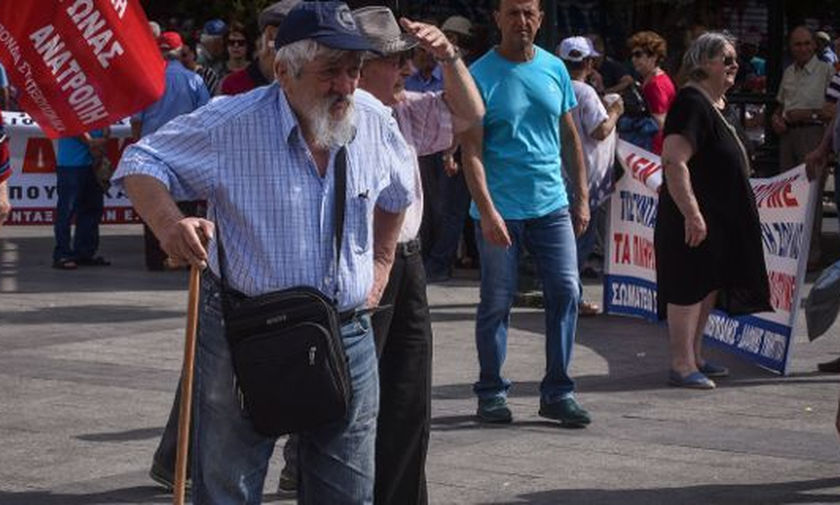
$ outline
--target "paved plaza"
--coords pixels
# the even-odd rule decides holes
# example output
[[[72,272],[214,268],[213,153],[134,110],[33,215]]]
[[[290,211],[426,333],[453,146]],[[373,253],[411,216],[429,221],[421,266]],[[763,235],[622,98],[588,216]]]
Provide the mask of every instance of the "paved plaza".
[[[834,429],[840,376],[816,373],[816,363],[840,355],[840,323],[814,343],[808,343],[800,313],[790,375],[783,378],[713,350],[709,355],[733,369],[731,378],[718,380],[719,389],[709,392],[674,389],[667,386],[666,327],[628,318],[601,316],[580,320],[572,373],[578,380],[579,400],[593,414],[594,423],[586,429],[563,429],[538,417],[538,386],[544,366],[543,312],[537,309],[515,309],[505,372],[514,382],[509,401],[515,417],[512,426],[478,425],[471,386],[477,375],[473,334],[478,288],[475,272],[459,272],[455,280],[428,287],[435,341],[432,435],[427,469],[431,504],[760,505],[840,503],[840,441]],[[51,269],[52,233],[49,227],[7,227],[0,231],[0,505],[164,504],[172,501],[146,477],[151,458],[169,410],[181,365],[187,272],[147,272],[143,265],[141,228],[133,226],[105,226],[100,252],[114,263],[111,267],[62,271]],[[294,503],[274,494],[283,454],[277,450],[269,470],[264,497],[266,503]],[[600,299],[601,287],[595,282],[584,286],[588,299]]]

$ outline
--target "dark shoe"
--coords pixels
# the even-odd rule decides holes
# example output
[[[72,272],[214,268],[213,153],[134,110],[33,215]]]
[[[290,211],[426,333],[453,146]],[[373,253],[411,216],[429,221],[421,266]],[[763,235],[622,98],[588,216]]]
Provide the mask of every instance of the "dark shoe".
[[[76,261],[70,258],[60,258],[62,259],[55,260],[52,265],[52,268],[56,269],[65,270],[74,270],[78,268],[78,265]]]
[[[840,358],[830,361],[818,364],[817,367],[820,372],[831,373],[840,373]]]
[[[156,462],[153,462],[152,466],[149,472],[149,477],[155,482],[165,489],[166,492],[173,492],[174,488],[174,471],[165,468]],[[191,487],[191,480],[188,475],[185,483],[185,487],[188,491]]]
[[[702,389],[706,390],[715,389],[715,383],[702,373],[698,371],[697,372],[693,372],[684,377],[672,369],[669,374],[669,385],[676,387],[695,389]]]
[[[112,264],[101,256],[95,256],[97,257],[84,258],[80,258],[75,262],[80,266],[109,266]]]
[[[547,403],[541,400],[538,414],[542,417],[559,421],[565,426],[572,427],[583,427],[591,423],[591,418],[588,412],[580,406],[578,402],[572,397],[564,398],[557,402]]]
[[[288,471],[285,466],[280,473],[277,493],[284,496],[296,493],[297,489],[297,477]]]
[[[706,361],[703,366],[698,367],[699,372],[706,376],[706,377],[713,378],[727,377],[729,374],[729,370],[726,366],[719,365],[709,361]]]
[[[488,399],[479,399],[478,404],[477,415],[482,422],[503,424],[512,422],[512,414],[508,406],[504,397],[496,397]]]

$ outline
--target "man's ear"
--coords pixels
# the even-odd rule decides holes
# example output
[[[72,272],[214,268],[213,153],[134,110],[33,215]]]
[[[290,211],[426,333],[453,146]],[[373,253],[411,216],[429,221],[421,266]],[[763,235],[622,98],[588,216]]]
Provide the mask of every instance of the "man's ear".
[[[274,74],[275,78],[281,85],[285,85],[290,77],[288,67],[285,62],[281,61],[274,61]]]

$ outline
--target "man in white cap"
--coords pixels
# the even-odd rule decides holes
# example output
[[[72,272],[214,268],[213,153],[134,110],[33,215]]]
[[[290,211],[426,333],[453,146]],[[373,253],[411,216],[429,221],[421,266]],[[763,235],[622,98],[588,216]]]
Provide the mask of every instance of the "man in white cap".
[[[826,31],[817,31],[814,35],[815,41],[817,48],[817,56],[820,60],[833,66],[838,62],[838,58],[833,49],[831,36]]]
[[[449,41],[461,50],[462,57],[467,57],[466,50],[472,36],[472,24],[469,19],[458,15],[448,17],[441,26],[441,30],[446,36]]]
[[[596,224],[603,205],[612,189],[611,169],[613,164],[616,143],[615,126],[623,111],[623,102],[619,96],[614,95],[614,100],[606,107],[593,87],[587,84],[587,79],[594,70],[594,59],[600,56],[595,50],[591,41],[584,37],[578,36],[564,39],[559,46],[558,54],[565,63],[570,75],[574,92],[578,105],[571,111],[581,142],[586,165],[589,191],[589,203],[592,223],[583,234],[577,238],[578,252],[578,269],[582,269],[596,242],[598,230]],[[598,304],[581,299],[578,312],[582,316],[598,314],[599,310]]]

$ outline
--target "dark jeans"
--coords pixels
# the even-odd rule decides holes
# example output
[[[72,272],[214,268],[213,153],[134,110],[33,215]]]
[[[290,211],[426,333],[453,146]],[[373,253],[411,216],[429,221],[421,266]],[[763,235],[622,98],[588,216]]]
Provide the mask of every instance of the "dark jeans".
[[[442,157],[440,153],[418,157],[418,161],[424,196],[423,200],[424,204],[422,222],[420,230],[420,238],[422,246],[422,256],[424,260],[428,257],[432,245],[437,239],[440,230],[443,205],[441,198],[440,185],[442,179],[447,177],[444,171]]]
[[[398,244],[396,257],[381,304],[393,306],[375,314],[373,318],[374,335],[379,359],[380,389],[380,405],[376,443],[375,504],[380,505],[411,505],[428,503],[425,470],[425,464],[430,431],[432,336],[426,291],[425,274],[417,241]]]
[[[425,257],[425,268],[430,278],[449,277],[455,259],[459,242],[464,228],[470,204],[470,195],[462,169],[453,177],[443,174],[438,183],[438,191],[437,198],[441,207],[439,217],[432,243],[428,246],[428,253]]]
[[[52,260],[69,259],[89,259],[95,255],[99,244],[99,225],[103,212],[103,192],[97,181],[91,166],[77,167],[58,166],[56,170],[57,182],[57,205],[54,226],[55,247]],[[71,246],[71,224],[75,216],[76,227]]]

